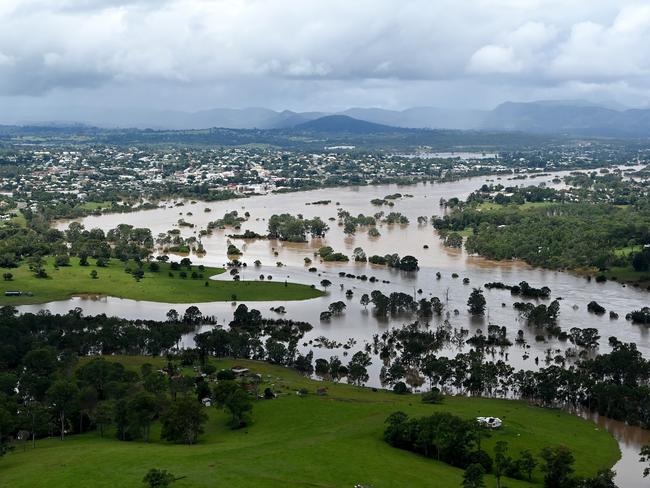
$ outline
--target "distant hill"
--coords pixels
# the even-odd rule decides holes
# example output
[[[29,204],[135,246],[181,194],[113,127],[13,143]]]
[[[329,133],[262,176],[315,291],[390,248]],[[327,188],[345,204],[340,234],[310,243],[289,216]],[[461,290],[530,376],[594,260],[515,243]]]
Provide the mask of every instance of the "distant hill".
[[[400,129],[441,129],[495,131],[518,131],[536,134],[646,138],[650,137],[650,109],[627,109],[613,102],[597,103],[581,100],[547,100],[531,102],[505,102],[491,110],[469,110],[428,107],[415,107],[403,110],[390,110],[378,108],[351,108],[339,113],[280,111],[256,107],[240,109],[217,108],[195,112],[170,111],[126,112],[116,111],[91,112],[77,122],[105,128],[131,128],[165,130],[186,130],[215,128],[232,129],[273,129],[330,132],[343,132],[359,134],[373,132],[380,133],[393,132]],[[49,125],[41,122],[25,120],[17,125]]]
[[[414,107],[400,111],[389,110],[374,108],[351,108],[342,113],[358,119],[386,125],[407,128],[429,128],[460,129],[465,130],[479,128],[485,112],[477,110],[459,110],[430,107]]]
[[[293,130],[304,131],[340,133],[363,134],[394,132],[401,130],[398,128],[357,119],[346,115],[330,115],[322,117],[294,126]]]
[[[567,133],[579,135],[608,136],[650,137],[650,110],[629,109],[625,110],[616,110],[596,105],[570,103],[572,102],[542,102],[522,103],[506,102],[487,113],[481,124],[481,128],[493,130],[515,130],[540,133]]]

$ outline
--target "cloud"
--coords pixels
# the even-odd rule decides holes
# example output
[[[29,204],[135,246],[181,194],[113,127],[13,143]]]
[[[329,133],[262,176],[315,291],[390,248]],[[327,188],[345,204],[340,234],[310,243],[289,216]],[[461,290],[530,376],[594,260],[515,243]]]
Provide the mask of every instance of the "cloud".
[[[628,79],[641,81],[647,83],[650,72],[650,60],[646,53],[646,46],[650,45],[650,5],[634,5],[623,8],[610,25],[588,21],[576,23],[572,27],[568,38],[558,48],[558,53],[549,66],[549,73],[556,78],[590,81],[604,80],[611,81]]]
[[[508,46],[486,45],[477,50],[470,59],[468,67],[469,72],[482,74],[491,73],[516,73],[522,70],[522,63],[516,57],[513,48]]]
[[[327,99],[332,103],[391,105],[447,103],[505,99],[514,94],[525,99],[539,93],[573,93],[580,85],[611,96],[624,93],[640,104],[650,93],[650,61],[643,48],[650,44],[650,6],[631,0],[465,0],[406,0],[402,2],[387,0],[203,0],[1,0],[0,9],[0,95],[4,101],[54,97],[63,101],[78,98],[84,89],[101,101],[118,94],[138,93],[139,103],[195,104],[198,96],[210,103],[244,105],[257,97],[267,106],[295,99],[294,106]],[[470,97],[459,92],[470,85],[474,91]]]

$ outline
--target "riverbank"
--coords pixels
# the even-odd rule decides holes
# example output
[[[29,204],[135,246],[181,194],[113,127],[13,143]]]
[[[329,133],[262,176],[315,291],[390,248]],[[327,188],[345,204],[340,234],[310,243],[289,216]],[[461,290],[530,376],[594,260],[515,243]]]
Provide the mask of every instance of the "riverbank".
[[[68,266],[54,266],[54,258],[47,258],[43,267],[47,277],[38,278],[25,261],[19,267],[3,271],[12,275],[11,280],[0,280],[0,305],[29,305],[68,299],[74,296],[107,296],[166,303],[197,303],[240,300],[244,301],[303,300],[323,296],[322,292],[307,285],[277,281],[215,281],[208,278],[226,272],[223,268],[200,266],[184,267],[173,270],[170,263],[156,263],[158,270],[153,272],[145,262],[142,277],[137,279],[135,273],[137,269],[135,263],[124,263],[115,259],[110,260],[106,266],[96,266],[94,260],[87,266],[80,266],[78,258],[72,257]],[[21,296],[5,296],[6,292],[21,291]]]
[[[261,391],[270,385],[279,396],[274,400],[254,402],[253,423],[245,429],[232,431],[227,427],[227,414],[211,407],[206,431],[193,446],[168,444],[159,440],[159,425],[153,426],[151,443],[117,441],[111,431],[103,438],[94,433],[68,437],[65,441],[50,439],[38,441],[36,449],[19,446],[1,460],[0,485],[18,488],[66,486],[72,488],[92,485],[97,488],[119,486],[139,486],[143,476],[152,467],[166,469],[183,478],[174,487],[266,487],[313,486],[334,487],[361,484],[379,488],[399,486],[429,487],[434,479],[438,486],[460,486],[463,471],[416,454],[393,448],[383,441],[384,420],[389,414],[399,410],[411,416],[421,416],[444,411],[469,419],[477,416],[496,415],[503,419],[505,425],[482,442],[483,449],[491,453],[497,441],[507,441],[511,455],[529,448],[535,455],[545,446],[567,445],[576,457],[576,476],[594,475],[598,469],[612,466],[620,455],[613,437],[590,422],[561,411],[534,407],[520,401],[447,396],[440,405],[423,404],[417,395],[397,395],[391,392],[311,380],[292,370],[260,362],[243,360],[212,360],[217,368],[242,366],[262,375]],[[163,358],[110,356],[105,359],[121,362],[136,371],[144,363],[163,366]],[[531,483],[508,479],[502,481],[512,488],[542,486],[542,472],[536,468]],[[486,476],[486,486],[495,486],[494,477]],[[325,387],[326,395],[317,395],[316,390]],[[295,393],[306,388],[305,396]]]

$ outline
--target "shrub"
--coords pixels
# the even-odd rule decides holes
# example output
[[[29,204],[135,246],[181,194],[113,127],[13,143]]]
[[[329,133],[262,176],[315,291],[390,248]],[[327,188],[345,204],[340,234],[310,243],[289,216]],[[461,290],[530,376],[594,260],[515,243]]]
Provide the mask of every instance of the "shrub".
[[[422,402],[429,404],[437,404],[442,403],[444,397],[438,388],[433,388],[432,390],[427,392],[422,395]]]

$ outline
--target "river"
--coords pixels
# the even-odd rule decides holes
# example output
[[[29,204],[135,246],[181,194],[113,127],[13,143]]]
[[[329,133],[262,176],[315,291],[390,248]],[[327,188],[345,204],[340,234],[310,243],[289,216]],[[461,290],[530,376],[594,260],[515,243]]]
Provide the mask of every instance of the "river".
[[[242,225],[241,231],[219,230],[201,239],[206,252],[204,257],[191,256],[193,263],[220,266],[226,263],[227,234],[249,230],[265,234],[269,216],[282,213],[301,214],[306,218],[319,216],[324,220],[337,217],[337,207],[354,214],[372,215],[380,210],[400,212],[410,218],[409,226],[378,225],[381,237],[373,238],[360,229],[354,236],[346,236],[336,221],[329,222],[331,228],[325,238],[297,244],[274,241],[233,241],[243,252],[243,260],[250,265],[241,272],[242,279],[256,280],[260,274],[271,275],[275,279],[318,285],[325,277],[333,283],[324,297],[298,302],[248,302],[249,307],[258,308],[267,318],[276,316],[269,307],[283,305],[289,318],[310,322],[315,328],[304,337],[306,343],[320,336],[343,343],[351,339],[358,341],[352,351],[357,350],[375,334],[411,321],[414,317],[397,317],[380,320],[359,304],[360,295],[378,288],[385,293],[400,291],[422,297],[438,296],[446,305],[452,326],[469,328],[472,334],[478,329],[486,330],[488,323],[506,326],[511,341],[519,328],[524,330],[530,348],[511,347],[506,358],[516,368],[535,369],[535,357],[542,366],[548,349],[554,355],[571,345],[557,341],[536,342],[535,334],[527,329],[512,306],[514,299],[506,290],[485,290],[487,313],[485,318],[478,320],[468,316],[466,302],[472,288],[494,280],[513,285],[525,280],[533,287],[549,286],[553,298],[562,297],[559,324],[565,331],[572,327],[596,327],[601,335],[600,353],[609,350],[607,339],[612,335],[625,342],[635,342],[646,358],[650,356],[650,336],[648,328],[631,324],[624,319],[626,314],[650,303],[650,292],[614,282],[597,283],[571,273],[535,268],[519,261],[497,262],[469,255],[464,250],[444,248],[430,223],[419,226],[417,216],[441,215],[445,210],[438,204],[441,198],[465,198],[484,183],[501,183],[507,186],[537,184],[560,186],[552,180],[567,173],[563,172],[522,180],[509,181],[507,176],[476,177],[451,182],[403,186],[387,185],[339,188],[269,195],[219,202],[184,202],[184,206],[176,206],[171,202],[164,208],[124,214],[110,214],[80,219],[86,228],[101,228],[106,231],[121,223],[150,228],[154,236],[176,227],[184,237],[198,236],[198,230],[230,211],[250,212],[250,219]],[[63,313],[80,306],[87,315],[103,313],[129,318],[163,319],[171,307],[181,312],[191,304],[167,304],[103,297],[96,299],[79,297],[46,304],[19,307],[23,311],[36,311],[47,307],[52,313]],[[617,466],[620,487],[644,487],[637,455],[642,442],[648,442],[648,431],[609,422],[599,424],[614,434],[620,442],[623,457]],[[363,263],[320,263],[313,253],[324,244],[350,256],[354,248],[361,247],[367,255],[410,254],[418,258],[420,271],[409,273]],[[203,314],[216,316],[220,324],[231,321],[234,303],[197,303]],[[321,323],[318,315],[337,299],[347,303],[345,314]],[[594,299],[607,309],[619,313],[619,320],[611,320],[608,315],[598,316],[587,312],[587,304]],[[413,196],[396,200],[393,208],[373,206],[370,201],[396,192]],[[340,347],[334,350],[314,349],[315,357],[343,356],[347,353]],[[378,283],[338,277],[341,272],[378,277]],[[310,257],[319,272],[311,274],[304,263],[304,257]],[[178,227],[179,218],[194,224],[194,228]],[[329,205],[307,205],[321,200],[332,200]],[[355,294],[351,300],[344,295],[349,288]],[[262,263],[261,269],[252,265],[258,258]],[[59,228],[64,229],[69,223],[61,221]],[[230,279],[229,275],[223,274],[216,279]],[[463,284],[463,278],[469,278],[470,285]],[[457,354],[456,348],[445,353]],[[375,363],[374,378],[379,369]],[[190,336],[185,345],[193,343]]]

